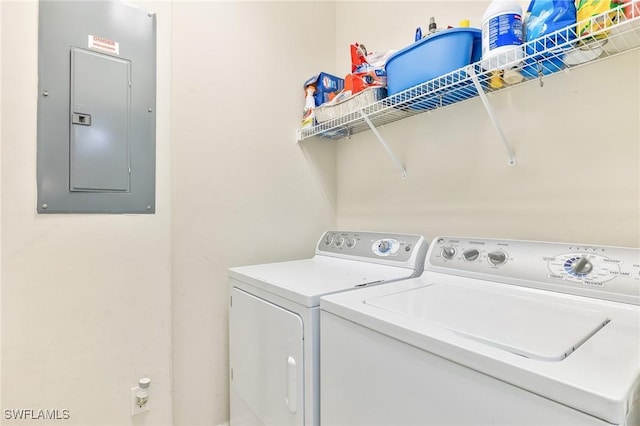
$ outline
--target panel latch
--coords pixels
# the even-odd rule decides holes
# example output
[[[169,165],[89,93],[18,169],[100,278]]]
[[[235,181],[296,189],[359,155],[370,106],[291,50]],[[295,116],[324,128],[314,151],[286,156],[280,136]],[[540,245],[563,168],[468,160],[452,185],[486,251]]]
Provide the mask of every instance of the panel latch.
[[[72,124],[76,124],[80,125],[91,126],[91,115],[89,114],[77,113],[73,113],[72,116]]]

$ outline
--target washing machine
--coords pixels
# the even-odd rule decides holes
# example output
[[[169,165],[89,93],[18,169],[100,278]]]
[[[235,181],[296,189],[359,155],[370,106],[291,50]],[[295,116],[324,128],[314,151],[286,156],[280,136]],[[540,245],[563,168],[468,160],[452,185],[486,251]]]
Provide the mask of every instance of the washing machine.
[[[423,270],[428,243],[422,236],[390,233],[328,231],[319,238],[313,258],[233,268],[229,270],[230,286],[229,333],[230,381],[230,425],[319,425],[320,367],[320,323],[319,304],[320,296],[366,288],[418,276]]]
[[[590,245],[490,239],[440,237],[431,242],[422,276],[390,286],[364,289],[358,292],[331,295],[321,298],[321,418],[326,425],[640,425],[640,249]]]

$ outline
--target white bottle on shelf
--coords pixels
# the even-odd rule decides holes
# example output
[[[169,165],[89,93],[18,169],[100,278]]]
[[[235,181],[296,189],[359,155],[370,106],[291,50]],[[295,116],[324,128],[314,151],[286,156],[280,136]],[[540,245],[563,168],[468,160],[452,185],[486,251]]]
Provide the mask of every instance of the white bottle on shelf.
[[[314,96],[315,90],[315,86],[311,85],[308,85],[305,90],[306,94],[305,99],[305,106],[303,112],[302,128],[312,127],[315,123],[315,100]]]
[[[522,7],[516,1],[504,0],[493,0],[484,14],[482,20],[482,67],[486,70],[492,70],[507,69],[518,65],[524,56],[523,45]]]

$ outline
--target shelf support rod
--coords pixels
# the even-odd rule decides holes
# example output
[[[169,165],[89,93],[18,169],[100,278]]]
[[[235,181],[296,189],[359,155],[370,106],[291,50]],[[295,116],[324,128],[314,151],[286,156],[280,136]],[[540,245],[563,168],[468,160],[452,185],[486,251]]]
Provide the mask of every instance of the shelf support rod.
[[[376,128],[362,109],[358,109],[359,113],[367,124],[387,153],[392,159],[401,171],[403,180],[407,177],[407,173],[405,168],[394,153],[380,134]]]
[[[488,114],[507,152],[508,158],[508,166],[516,166],[516,159],[515,155],[511,149],[494,113],[494,112],[482,87],[475,72],[474,65],[472,64],[467,67],[468,74],[470,75],[475,87]]]

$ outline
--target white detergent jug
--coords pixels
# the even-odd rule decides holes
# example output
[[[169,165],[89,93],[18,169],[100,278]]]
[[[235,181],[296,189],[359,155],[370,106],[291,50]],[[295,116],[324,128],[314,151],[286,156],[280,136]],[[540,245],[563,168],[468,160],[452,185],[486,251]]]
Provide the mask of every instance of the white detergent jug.
[[[507,69],[518,65],[524,55],[522,46],[523,40],[522,7],[516,1],[500,0],[494,0],[487,9],[482,19],[482,67],[487,70]]]

